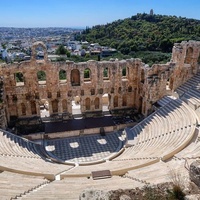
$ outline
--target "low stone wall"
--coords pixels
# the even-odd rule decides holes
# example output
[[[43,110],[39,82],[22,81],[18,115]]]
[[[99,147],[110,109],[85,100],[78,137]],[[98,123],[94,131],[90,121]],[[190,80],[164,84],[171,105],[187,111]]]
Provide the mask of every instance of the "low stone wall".
[[[85,135],[96,134],[100,134],[100,130],[102,127],[99,127],[95,128],[87,129],[77,130],[61,132],[58,132],[46,134],[44,132],[27,135],[23,135],[24,138],[31,140],[35,140],[50,139],[62,138],[78,136]],[[135,123],[131,123],[127,124],[120,124],[115,126],[111,126],[103,127],[104,128],[105,133],[106,133],[119,130],[129,126],[132,127],[137,124]]]

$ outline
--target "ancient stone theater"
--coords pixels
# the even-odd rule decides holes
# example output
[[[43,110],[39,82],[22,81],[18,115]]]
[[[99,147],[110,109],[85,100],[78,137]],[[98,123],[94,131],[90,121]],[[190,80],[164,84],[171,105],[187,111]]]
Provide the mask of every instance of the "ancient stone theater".
[[[31,60],[16,63],[2,64],[0,70],[0,160],[0,195],[9,199],[79,199],[79,195],[84,189],[93,187],[94,189],[105,190],[126,189],[170,181],[169,177],[170,169],[180,172],[186,183],[189,178],[188,172],[190,164],[198,159],[200,155],[199,129],[200,119],[200,41],[184,41],[173,45],[171,60],[165,64],[155,64],[150,67],[137,58],[124,60],[112,59],[108,61],[91,61],[76,63],[69,61],[53,62],[48,59],[46,46],[41,42],[33,43]],[[102,127],[96,127],[96,129],[77,130],[69,133],[67,131],[58,137],[43,137],[46,133],[39,133],[39,140],[34,140],[34,136],[21,137],[14,132],[15,127],[10,128],[10,124],[17,120],[23,123],[30,120],[33,125],[38,123],[38,119],[60,120],[67,125],[70,121],[77,117],[90,120],[102,118],[105,113],[112,115],[125,111],[124,118],[130,109],[144,116],[133,123],[126,123],[121,126],[115,124],[111,129],[104,127],[104,134],[93,134],[101,133]],[[44,52],[44,59],[37,59],[37,48]],[[9,184],[9,188],[5,186]]]

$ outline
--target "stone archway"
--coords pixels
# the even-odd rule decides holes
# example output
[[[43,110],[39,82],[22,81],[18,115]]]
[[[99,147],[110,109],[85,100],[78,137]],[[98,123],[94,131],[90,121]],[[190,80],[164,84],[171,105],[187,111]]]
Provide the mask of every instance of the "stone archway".
[[[102,111],[104,112],[109,111],[109,95],[110,94],[106,93],[102,96]]]
[[[40,108],[40,117],[42,118],[51,116],[50,115],[49,108],[49,104],[48,100],[44,99],[43,99],[39,102]]]
[[[72,115],[78,115],[82,114],[81,109],[81,100],[80,96],[75,96],[72,100],[71,104],[72,108]]]
[[[186,52],[185,61],[186,64],[192,64],[192,60],[193,58],[192,59],[193,55],[193,48],[191,47],[189,47]]]
[[[32,51],[31,60],[33,61],[37,60],[38,55],[42,53],[41,57],[42,57],[44,61],[47,61],[48,59],[47,49],[44,43],[42,42],[36,42],[32,45],[31,50]],[[41,50],[39,51],[39,53],[37,49]]]

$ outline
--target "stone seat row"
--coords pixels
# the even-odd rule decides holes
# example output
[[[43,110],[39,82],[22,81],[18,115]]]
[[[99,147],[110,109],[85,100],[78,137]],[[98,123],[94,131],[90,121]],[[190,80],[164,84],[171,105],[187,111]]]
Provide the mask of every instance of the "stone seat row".
[[[193,77],[177,88],[176,90],[180,95],[181,96],[185,93],[192,90],[199,90],[200,88],[200,73],[197,74]]]
[[[89,179],[85,177],[76,177],[78,178],[69,177],[59,181],[54,181],[49,184],[45,186],[39,190],[32,193],[28,194],[21,199],[26,200],[40,200],[44,199],[48,197],[48,199],[59,199],[63,200],[66,199],[75,200],[79,199],[79,195],[81,194],[83,190],[90,188],[94,189],[106,191],[113,190],[118,190],[120,186],[121,189],[128,189],[126,188],[130,186],[130,188],[135,187],[141,187],[145,184],[143,184],[137,181],[117,176],[112,176],[112,178],[104,179],[94,180],[91,178]],[[95,193],[94,195],[93,193],[93,199],[94,197]]]
[[[165,162],[161,161],[145,167],[132,170],[128,171],[125,176],[127,176],[135,178],[140,177],[140,179],[149,183],[153,185],[153,184],[157,184],[165,182],[169,182],[173,181],[173,176],[177,174],[177,177],[181,175],[185,176],[181,178],[188,178],[188,173],[186,168],[185,167],[185,161],[183,160],[172,160],[174,159]]]
[[[175,158],[182,159],[192,159],[196,158],[200,156],[200,142],[199,140],[200,136],[200,132],[198,128],[196,128],[195,133],[196,136],[193,139],[188,145],[186,148],[185,148],[180,152],[176,154],[175,153]]]
[[[144,158],[149,156],[152,157],[161,157],[169,152],[174,150],[183,144],[185,140],[187,141],[191,135],[196,125],[196,120],[187,108],[185,104],[179,100],[177,100],[172,102],[163,108],[162,108],[151,116],[135,127],[133,129],[133,134],[135,135],[134,140],[136,141],[133,147],[126,148],[124,152],[116,160],[135,158]],[[160,151],[156,150],[159,149]]]
[[[162,107],[169,103],[170,101],[174,99],[174,97],[170,96],[165,96],[156,102]]]
[[[138,143],[144,140],[157,136],[157,134],[161,134],[169,132],[177,127],[178,128],[182,127],[193,123],[189,120],[192,119],[194,123],[195,121],[196,120],[192,118],[192,116],[188,118],[188,117],[185,116],[189,114],[184,109],[188,110],[184,103],[182,107],[178,108],[179,104],[179,100],[175,100],[177,101],[173,101],[171,104],[164,106],[166,107],[160,109],[152,115],[148,117],[140,123],[134,127],[133,127],[131,131],[129,128],[129,136],[130,134],[134,135],[132,137],[135,143]],[[159,130],[160,127],[163,130]],[[173,110],[173,112],[170,111]]]
[[[22,138],[5,131],[0,131],[0,144],[1,148],[0,150],[0,154],[5,155],[16,156],[20,156],[36,158],[40,158],[38,155],[37,150],[36,150],[38,145],[30,141],[28,141]]]
[[[22,174],[13,173],[5,171],[1,173],[0,174],[0,197],[6,199],[10,199],[25,193],[36,188],[45,183],[48,183],[49,181],[43,177],[34,176],[30,176]]]

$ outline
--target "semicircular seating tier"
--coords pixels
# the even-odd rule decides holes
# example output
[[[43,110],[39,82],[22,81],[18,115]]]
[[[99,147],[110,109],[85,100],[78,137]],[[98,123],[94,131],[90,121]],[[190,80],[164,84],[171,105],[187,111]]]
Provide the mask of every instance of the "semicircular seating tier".
[[[123,175],[129,170],[145,166],[159,161],[160,159],[165,160],[182,150],[191,140],[194,134],[197,120],[194,111],[185,103],[179,99],[173,100],[149,116],[141,122],[132,128],[125,130],[126,134],[126,147],[120,152],[121,154],[113,159],[113,157],[109,157],[102,163],[94,165],[93,161],[90,159],[86,166],[73,166],[55,163],[45,157],[48,153],[39,145],[2,130],[0,133],[0,143],[1,147],[0,152],[0,170],[8,170],[26,174],[41,175],[51,179],[57,174],[62,172],[62,176],[75,175],[80,175],[89,176],[94,169],[99,170],[109,169],[114,174]],[[113,148],[113,151],[120,150],[119,146],[119,138]],[[103,144],[107,142],[106,140],[101,138],[99,142]],[[96,148],[96,145],[89,147],[92,148]],[[113,137],[113,133],[108,136]],[[95,141],[99,141],[96,137]]]

